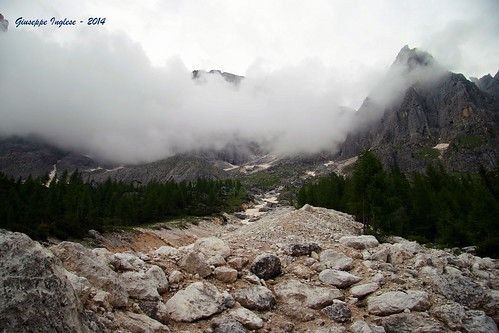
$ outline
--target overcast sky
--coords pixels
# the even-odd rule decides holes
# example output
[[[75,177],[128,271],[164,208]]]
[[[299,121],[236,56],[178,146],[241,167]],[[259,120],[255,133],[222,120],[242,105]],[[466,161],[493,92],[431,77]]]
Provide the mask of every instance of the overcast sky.
[[[252,137],[278,138],[275,144],[286,151],[286,147],[324,147],[342,140],[351,126],[339,107],[346,106],[356,109],[386,71],[401,48],[407,44],[428,51],[447,69],[470,76],[494,75],[499,67],[499,0],[458,1],[404,1],[202,0],[105,0],[0,0],[0,11],[10,23],[9,32],[0,37],[1,77],[0,96],[2,104],[0,134],[35,133],[94,154],[125,162],[152,160],[169,154],[177,147],[196,148],[200,141],[221,144],[234,134]],[[212,78],[207,85],[193,84],[189,74],[194,69],[216,69],[246,76],[247,80],[236,90]],[[16,26],[15,22],[18,17],[29,20],[46,19],[49,25],[44,27]],[[50,26],[51,17],[77,20],[77,26]],[[86,24],[89,17],[106,18],[105,24],[92,26]]]

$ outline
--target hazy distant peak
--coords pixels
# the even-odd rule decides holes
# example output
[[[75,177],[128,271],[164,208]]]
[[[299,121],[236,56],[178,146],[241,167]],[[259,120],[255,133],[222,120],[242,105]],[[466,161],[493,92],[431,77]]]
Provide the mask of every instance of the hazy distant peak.
[[[4,19],[4,17],[0,12],[0,32],[6,32],[8,30],[9,22],[9,21]]]
[[[495,75],[493,78],[491,74],[489,74],[485,75],[479,79],[475,77],[471,77],[470,79],[479,89],[488,93],[496,97],[497,98],[499,98],[499,70]]]
[[[241,76],[226,72],[223,72],[219,70],[211,69],[213,70],[207,71],[209,72],[202,70],[193,70],[192,73],[192,78],[194,79],[198,79],[203,77],[206,75],[219,75],[223,77],[225,81],[238,85],[240,82],[244,77],[245,76]]]
[[[433,58],[433,56],[427,52],[420,50],[416,48],[410,49],[408,45],[405,45],[399,52],[392,66],[401,66],[399,65],[406,66],[410,71],[418,67],[422,67],[433,66],[438,65],[437,61]]]

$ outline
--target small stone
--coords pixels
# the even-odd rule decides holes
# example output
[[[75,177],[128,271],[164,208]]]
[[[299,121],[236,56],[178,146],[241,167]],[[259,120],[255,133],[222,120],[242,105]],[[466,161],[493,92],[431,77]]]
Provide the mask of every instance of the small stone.
[[[322,250],[320,246],[314,243],[310,243],[308,244],[293,244],[289,247],[288,251],[289,255],[296,257],[300,256],[311,255],[312,251],[318,253]]]
[[[263,320],[254,313],[251,311],[245,308],[239,308],[233,310],[229,313],[231,317],[240,323],[244,326],[249,329],[253,329],[253,330],[262,328],[264,325]]]
[[[233,257],[227,261],[228,265],[235,269],[240,270],[248,263],[248,260],[246,258],[240,257]]]
[[[175,270],[171,272],[169,277],[168,279],[170,284],[178,284],[183,281],[183,276],[181,272],[176,270]]]
[[[213,333],[246,333],[247,331],[242,324],[238,322],[235,320],[227,319],[222,320],[224,321],[213,323],[214,328]]]
[[[386,333],[409,333],[420,332],[443,333],[447,332],[441,323],[434,319],[430,317],[424,317],[420,315],[412,314],[401,314],[389,316],[382,320],[383,327]]]
[[[298,277],[299,278],[306,279],[310,279],[313,274],[312,270],[306,266],[299,264],[293,264],[295,265],[291,265],[288,269],[289,273],[291,273]]]
[[[343,271],[334,270],[330,269],[327,269],[322,271],[319,275],[319,280],[324,283],[329,284],[335,286],[339,288],[346,288],[355,283],[360,281],[362,279],[359,277]]]
[[[238,272],[235,269],[227,267],[217,267],[214,272],[215,278],[220,281],[227,283],[232,283],[236,281],[238,276]]]
[[[213,266],[217,267],[226,265],[226,262],[224,258],[220,255],[216,255],[211,257],[207,260],[207,264]]]
[[[362,321],[358,321],[356,322],[350,326],[350,331],[353,333],[374,333],[374,332],[366,322]]]
[[[336,322],[341,323],[348,321],[351,317],[352,314],[350,309],[349,308],[346,303],[338,300],[336,300],[333,304],[326,307],[321,311],[327,316],[327,317]]]
[[[340,244],[356,249],[361,250],[363,249],[377,247],[379,244],[378,240],[373,236],[371,235],[362,235],[360,236],[345,236],[340,238],[339,240]]]
[[[350,290],[350,292],[352,296],[357,298],[361,298],[376,291],[379,287],[378,283],[374,282],[372,283],[364,284],[352,287]]]

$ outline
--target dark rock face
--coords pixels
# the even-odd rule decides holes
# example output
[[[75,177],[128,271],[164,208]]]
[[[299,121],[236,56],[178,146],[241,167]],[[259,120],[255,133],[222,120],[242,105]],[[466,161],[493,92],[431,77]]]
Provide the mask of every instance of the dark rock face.
[[[484,93],[474,84],[466,79],[462,74],[444,73],[431,81],[420,79],[420,76],[413,76],[409,86],[394,103],[384,105],[375,98],[367,98],[357,113],[358,123],[364,123],[364,127],[348,136],[341,148],[339,158],[346,159],[357,155],[365,149],[371,148],[387,167],[397,162],[403,171],[422,171],[430,163],[441,159],[445,166],[455,171],[478,171],[480,163],[491,170],[496,165],[498,139],[493,136],[499,129],[498,101],[488,94]],[[405,65],[402,77],[411,77],[413,71],[435,65],[430,55],[404,48],[402,49],[393,66]],[[442,154],[433,147],[440,143],[450,144],[449,149]],[[465,147],[460,141],[467,141],[471,138],[474,143],[472,147]],[[455,163],[463,158],[465,162]]]
[[[496,98],[499,98],[499,70],[493,78],[490,74],[488,74],[479,79],[475,78],[470,78],[471,81],[476,84],[479,89],[486,92],[490,94]]]
[[[266,280],[271,279],[281,274],[281,263],[278,257],[268,254],[264,254],[257,257],[252,264],[251,271],[260,278]]]
[[[64,270],[56,258],[27,236],[20,233],[12,233],[0,229],[0,252],[2,256],[0,263],[0,332],[100,332],[105,331],[85,311],[73,288],[64,274]]]

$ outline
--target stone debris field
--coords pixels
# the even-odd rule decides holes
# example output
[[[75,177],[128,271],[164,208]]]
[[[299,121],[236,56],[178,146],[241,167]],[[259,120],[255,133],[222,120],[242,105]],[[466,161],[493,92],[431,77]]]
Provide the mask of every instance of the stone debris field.
[[[70,241],[43,246],[22,234],[0,230],[0,332],[114,332],[151,333],[178,332],[233,333],[242,332],[367,333],[463,332],[486,333],[497,332],[499,291],[499,261],[488,258],[481,258],[465,251],[430,249],[398,237],[392,237],[382,244],[371,235],[361,235],[362,225],[345,213],[307,205],[298,210],[268,201],[251,223],[246,216],[225,215],[225,221],[218,219],[202,221],[185,229],[138,229],[134,231],[102,235],[93,232],[94,248]]]

